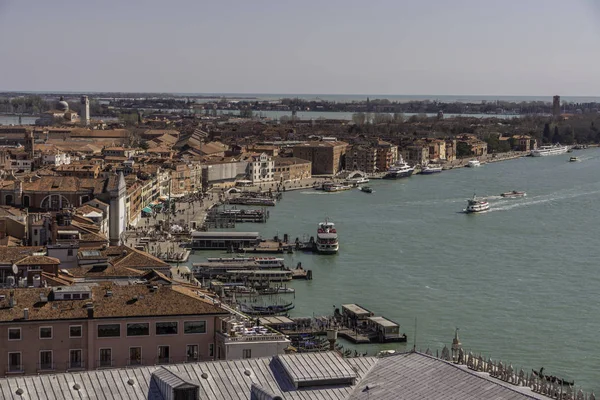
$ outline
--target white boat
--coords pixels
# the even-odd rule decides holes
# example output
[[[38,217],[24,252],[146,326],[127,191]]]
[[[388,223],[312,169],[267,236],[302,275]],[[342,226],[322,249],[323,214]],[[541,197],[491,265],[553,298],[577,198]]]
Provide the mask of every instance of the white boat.
[[[324,192],[338,192],[347,190],[351,190],[352,188],[351,186],[330,182],[325,182],[322,187]]]
[[[550,145],[542,146],[538,148],[531,151],[529,155],[536,157],[554,155],[564,154],[569,150],[569,146],[562,146],[558,144]]]
[[[480,167],[481,165],[480,161],[478,160],[470,160],[467,165],[467,167],[473,168],[476,167]]]
[[[441,173],[443,169],[441,166],[426,166],[422,168],[421,173],[422,174],[428,175],[429,174]]]
[[[502,197],[506,198],[525,197],[527,193],[523,192],[516,191],[512,190],[514,191],[502,193],[501,196]]]
[[[337,232],[333,223],[326,219],[326,221],[319,224],[317,233],[316,246],[318,253],[331,254],[337,253],[339,249],[339,245]]]
[[[572,162],[577,162],[581,160],[577,157],[573,156],[574,157],[570,157],[569,161]]]
[[[415,167],[410,167],[408,163],[404,162],[403,158],[400,155],[398,161],[394,165],[390,167],[386,174],[384,175],[383,179],[397,179],[409,177],[413,174]]]
[[[465,210],[466,213],[474,213],[486,211],[490,209],[490,205],[486,199],[478,199],[474,194],[473,198],[468,200],[468,204],[466,209]]]
[[[356,185],[364,184],[369,182],[369,179],[365,177],[358,177],[356,178],[352,178],[348,179],[348,183]]]

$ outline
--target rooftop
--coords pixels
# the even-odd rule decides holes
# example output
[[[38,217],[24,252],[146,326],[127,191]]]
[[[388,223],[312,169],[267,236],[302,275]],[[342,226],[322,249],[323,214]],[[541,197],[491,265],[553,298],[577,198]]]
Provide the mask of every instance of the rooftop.
[[[158,285],[155,290],[144,285],[132,285],[122,286],[108,283],[103,285],[87,286],[92,292],[92,299],[78,300],[54,300],[53,291],[76,290],[82,286],[76,285],[70,287],[50,288],[31,288],[14,290],[16,305],[10,309],[9,304],[10,290],[0,290],[0,294],[5,296],[0,303],[0,322],[22,321],[24,313],[23,308],[29,308],[29,320],[57,320],[88,319],[88,313],[85,303],[92,302],[94,310],[94,318],[104,318],[150,316],[192,315],[213,314],[227,314],[226,311],[198,297],[192,291],[176,286],[164,286]],[[40,301],[40,295],[45,295],[49,301],[45,302]],[[108,290],[111,294],[107,295]]]

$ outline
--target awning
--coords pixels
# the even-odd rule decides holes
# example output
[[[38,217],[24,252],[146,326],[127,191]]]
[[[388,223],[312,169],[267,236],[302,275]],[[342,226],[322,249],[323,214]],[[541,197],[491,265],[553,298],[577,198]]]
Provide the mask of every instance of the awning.
[[[142,213],[143,212],[151,214],[153,212],[151,208],[149,207],[145,207],[142,209]]]

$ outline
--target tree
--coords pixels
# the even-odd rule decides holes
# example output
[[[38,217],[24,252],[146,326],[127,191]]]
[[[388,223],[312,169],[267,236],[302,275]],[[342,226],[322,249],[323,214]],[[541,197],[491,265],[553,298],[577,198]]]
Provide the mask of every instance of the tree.
[[[555,126],[554,129],[554,133],[552,139],[552,143],[560,143],[561,139],[561,135],[560,135],[558,126]]]
[[[550,124],[548,123],[546,123],[544,127],[543,135],[542,139],[544,144],[545,143],[550,143],[552,140],[552,138],[550,130]]]
[[[462,158],[469,157],[473,155],[473,152],[471,147],[468,143],[460,141],[458,142],[457,143],[456,150],[456,154],[457,158]]]

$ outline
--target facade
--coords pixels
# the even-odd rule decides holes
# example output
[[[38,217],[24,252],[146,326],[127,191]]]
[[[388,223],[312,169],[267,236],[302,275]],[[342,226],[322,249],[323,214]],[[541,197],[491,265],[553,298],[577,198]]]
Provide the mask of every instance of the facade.
[[[279,157],[274,159],[274,180],[279,182],[292,181],[311,178],[311,172],[312,166],[310,161],[309,161],[294,157]]]
[[[42,163],[45,165],[51,165],[56,166],[67,165],[71,163],[71,158],[69,154],[63,152],[57,151],[57,152],[42,154]]]
[[[265,182],[272,182],[274,179],[274,162],[273,158],[265,153],[261,153],[260,155],[253,155],[250,162],[248,164],[248,178],[253,184]]]
[[[135,285],[123,286],[108,284],[100,286],[60,286],[51,288],[0,290],[3,312],[0,316],[0,357],[8,362],[0,364],[0,375],[22,374],[29,375],[67,371],[190,362],[214,359],[216,317],[229,314],[224,310],[195,296],[193,292],[178,287]]]
[[[429,161],[442,161],[446,160],[446,143],[444,140],[432,139],[427,139],[426,142],[428,146],[429,154]]]
[[[376,143],[377,155],[377,171],[381,172],[386,171],[398,160],[398,147],[391,143],[380,140]]]
[[[425,145],[421,144],[413,144],[415,145],[410,145],[402,149],[402,157],[408,164],[413,165],[426,165],[429,160],[429,147]]]
[[[334,141],[332,142],[311,142],[298,144],[293,147],[293,156],[299,158],[306,160],[311,161],[312,165],[312,175],[334,175],[343,169],[344,157],[346,153],[347,144],[343,142]]]
[[[377,172],[377,157],[378,153],[377,148],[367,145],[354,145],[346,152],[345,169],[348,170],[359,170],[368,174],[372,174]]]
[[[233,161],[211,162],[202,163],[202,184],[207,189],[209,185],[227,182],[234,182],[237,178],[241,178],[245,177],[248,166],[248,161],[239,161],[231,160]]]

